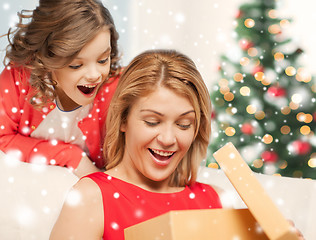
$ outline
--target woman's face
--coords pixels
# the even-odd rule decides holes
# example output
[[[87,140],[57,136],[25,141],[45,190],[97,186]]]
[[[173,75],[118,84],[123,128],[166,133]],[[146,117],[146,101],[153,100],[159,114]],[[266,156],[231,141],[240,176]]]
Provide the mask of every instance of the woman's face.
[[[173,92],[173,91],[163,87],[158,87],[155,91],[148,95],[139,99],[133,104],[128,116],[126,124],[122,125],[121,129],[125,134],[126,145],[123,159],[121,163],[132,178],[133,183],[153,182],[163,181],[167,184],[170,176],[174,171],[187,152],[193,142],[195,129],[195,114],[193,106],[187,98]]]
[[[66,67],[52,71],[53,80],[57,81],[56,92],[62,109],[68,111],[72,110],[81,105],[85,105],[92,103],[102,83],[107,79],[110,68],[110,55],[111,51],[110,30],[101,30],[92,40],[85,45],[73,61]]]

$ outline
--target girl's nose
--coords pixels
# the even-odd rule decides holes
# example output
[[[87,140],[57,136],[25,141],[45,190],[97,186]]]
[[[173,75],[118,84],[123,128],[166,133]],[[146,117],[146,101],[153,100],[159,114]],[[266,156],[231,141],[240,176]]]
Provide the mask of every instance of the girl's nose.
[[[93,65],[91,65],[87,70],[86,76],[87,80],[92,81],[96,81],[99,77],[100,79],[101,73],[98,69],[97,66]]]

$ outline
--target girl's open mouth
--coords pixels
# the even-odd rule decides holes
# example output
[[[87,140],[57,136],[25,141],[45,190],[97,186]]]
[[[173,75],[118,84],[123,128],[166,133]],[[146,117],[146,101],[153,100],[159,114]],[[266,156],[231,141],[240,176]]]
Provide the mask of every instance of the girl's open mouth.
[[[91,84],[87,85],[78,85],[77,87],[83,94],[88,95],[89,95],[93,94],[98,84]]]

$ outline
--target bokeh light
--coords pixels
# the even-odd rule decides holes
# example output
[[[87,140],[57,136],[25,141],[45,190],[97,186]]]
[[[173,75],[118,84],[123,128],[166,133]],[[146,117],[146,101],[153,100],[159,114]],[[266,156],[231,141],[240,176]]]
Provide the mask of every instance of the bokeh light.
[[[266,144],[271,144],[273,142],[273,138],[272,135],[268,134],[265,134],[262,139],[262,141]]]
[[[253,19],[249,18],[245,20],[244,23],[247,28],[251,28],[255,26],[255,21]]]

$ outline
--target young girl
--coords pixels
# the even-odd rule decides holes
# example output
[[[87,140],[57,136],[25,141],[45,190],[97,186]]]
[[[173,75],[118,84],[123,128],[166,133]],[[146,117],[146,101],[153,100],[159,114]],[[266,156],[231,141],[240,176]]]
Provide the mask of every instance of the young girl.
[[[154,51],[143,53],[135,58],[126,68],[123,73],[111,103],[107,118],[107,133],[104,146],[108,161],[105,173],[100,172],[89,175],[78,182],[70,193],[49,239],[107,239],[124,240],[123,229],[172,210],[221,208],[221,203],[217,193],[211,186],[196,182],[197,170],[200,163],[206,154],[210,133],[210,101],[207,89],[193,62],[185,56],[175,51]]]
[[[107,109],[117,84],[120,69],[117,43],[118,35],[111,15],[99,0],[62,0],[56,1],[40,0],[39,5],[34,11],[23,11],[19,14],[20,20],[16,30],[7,34],[10,43],[6,53],[6,67],[0,77],[0,150],[7,154],[16,156],[22,161],[57,165],[75,169],[75,174],[80,176],[97,171],[105,165],[102,153],[102,142],[105,133],[104,124],[107,113]]]

